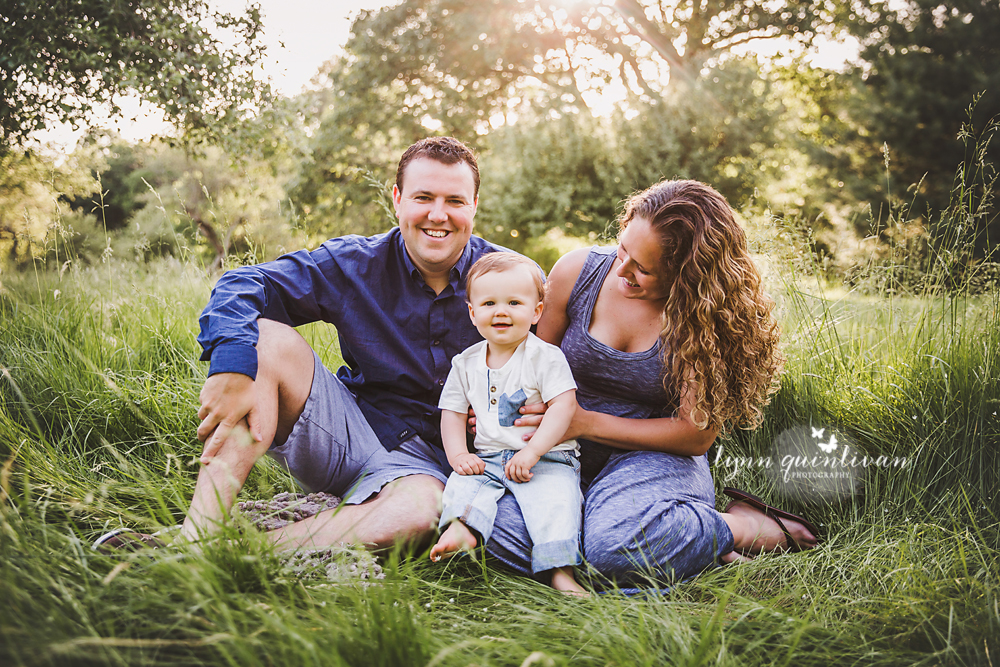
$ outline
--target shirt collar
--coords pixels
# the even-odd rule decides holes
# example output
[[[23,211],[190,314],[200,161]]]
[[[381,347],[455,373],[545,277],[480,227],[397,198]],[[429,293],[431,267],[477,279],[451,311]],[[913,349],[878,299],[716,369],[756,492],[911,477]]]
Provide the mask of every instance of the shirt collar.
[[[472,260],[472,246],[470,238],[463,250],[462,254],[450,272],[450,281],[457,292],[459,288],[462,278],[470,267]]]
[[[395,241],[400,255],[402,256],[404,265],[408,274],[415,279],[419,278],[422,282],[422,276],[407,252],[399,226],[398,225],[391,231],[396,237]]]

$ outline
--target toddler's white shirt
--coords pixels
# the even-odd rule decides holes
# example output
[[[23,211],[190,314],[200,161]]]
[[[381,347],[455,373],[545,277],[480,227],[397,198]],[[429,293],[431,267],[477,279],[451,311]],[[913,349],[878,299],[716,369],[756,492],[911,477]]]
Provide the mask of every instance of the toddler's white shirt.
[[[527,404],[546,403],[562,393],[577,388],[568,363],[561,350],[530,333],[501,369],[490,369],[486,363],[487,340],[475,344],[453,358],[452,367],[439,400],[439,408],[466,414],[471,404],[476,416],[476,429],[475,446],[478,451],[520,450],[526,445],[521,436],[532,431],[534,427],[511,425],[519,417],[518,408]],[[571,450],[578,454],[578,444],[574,439],[554,446],[551,451]]]

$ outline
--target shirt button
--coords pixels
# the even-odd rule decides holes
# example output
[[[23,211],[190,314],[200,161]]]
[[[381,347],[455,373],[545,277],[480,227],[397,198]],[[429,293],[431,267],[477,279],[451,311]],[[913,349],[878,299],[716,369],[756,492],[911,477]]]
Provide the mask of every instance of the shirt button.
[[[434,345],[432,346],[439,346],[440,344],[440,340],[434,340],[432,344]]]
[[[445,380],[443,379],[440,379],[436,381],[439,386],[443,386],[445,384]]]
[[[496,386],[491,386],[490,391],[492,392],[496,392],[497,389]]]
[[[491,405],[495,405],[497,402],[498,401],[494,398],[495,399],[491,399]]]

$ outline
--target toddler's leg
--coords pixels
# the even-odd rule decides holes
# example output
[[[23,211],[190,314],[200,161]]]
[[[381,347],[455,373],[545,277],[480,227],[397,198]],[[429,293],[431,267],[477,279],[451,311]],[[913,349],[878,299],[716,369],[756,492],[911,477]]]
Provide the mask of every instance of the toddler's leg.
[[[575,460],[568,452],[559,451],[546,453],[532,469],[533,476],[530,482],[519,484],[513,483],[508,486],[517,501],[533,544],[531,555],[532,571],[537,573],[579,564],[581,560],[579,541],[582,496],[579,485],[579,475]]]
[[[497,510],[497,502],[506,490],[497,477],[498,472],[502,476],[502,468],[495,459],[498,454],[483,454],[482,458],[487,467],[482,475],[460,475],[453,472],[449,478],[443,494],[443,507],[438,530],[445,530],[429,554],[432,561],[437,561],[461,551],[474,549],[478,545],[477,532],[484,542],[489,540]]]

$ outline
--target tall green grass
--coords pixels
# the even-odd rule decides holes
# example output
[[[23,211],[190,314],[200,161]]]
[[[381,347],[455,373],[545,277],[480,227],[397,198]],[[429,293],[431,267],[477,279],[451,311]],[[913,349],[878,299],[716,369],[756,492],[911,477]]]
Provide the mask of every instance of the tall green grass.
[[[182,519],[197,471],[196,407],[206,368],[197,359],[196,320],[210,286],[203,272],[168,261],[146,270],[123,264],[9,279],[0,298],[0,445],[3,497],[0,509],[0,662],[7,664],[438,664],[520,665],[525,664],[989,664],[1000,648],[1000,527],[997,485],[1000,468],[1000,394],[998,292],[960,297],[886,298],[843,294],[833,298],[789,288],[783,302],[789,371],[762,427],[724,442],[726,450],[748,456],[766,453],[774,434],[796,423],[835,423],[868,452],[905,453],[914,465],[869,476],[862,493],[835,504],[798,506],[823,525],[827,542],[807,554],[762,557],[752,563],[707,573],[664,594],[627,598],[611,594],[583,601],[567,599],[536,583],[462,561],[440,566],[397,554],[386,557],[387,579],[373,584],[327,580],[322,572],[292,571],[257,534],[234,532],[199,555],[182,549],[112,558],[93,553],[88,544],[102,531],[120,525],[155,531]],[[253,474],[242,497],[255,499],[293,488],[281,470],[265,461]],[[338,362],[335,335],[328,327],[312,326],[304,333],[330,365]],[[745,469],[731,483],[775,498],[771,482],[757,470]]]
[[[0,304],[0,664],[23,665],[470,665],[746,665],[985,665],[1000,664],[1000,291],[988,282],[971,291],[925,279],[916,292],[826,290],[795,275],[779,287],[788,369],[762,427],[719,443],[730,456],[765,456],[778,433],[800,424],[833,425],[868,453],[908,457],[905,469],[871,469],[858,493],[834,502],[785,501],[764,472],[748,466],[728,482],[808,513],[824,530],[825,543],[808,553],[764,556],[748,564],[714,570],[667,590],[654,581],[647,596],[625,597],[612,592],[585,600],[569,599],[535,582],[459,559],[437,566],[420,554],[384,554],[385,580],[328,579],[324,571],[291,567],[261,536],[237,523],[201,552],[179,548],[109,557],[90,550],[91,540],[112,527],[159,530],[182,521],[197,473],[197,396],[206,373],[196,341],[197,318],[211,286],[202,270],[170,259],[143,266],[114,262],[53,272],[4,275]],[[266,460],[255,468],[241,497],[259,498],[294,489],[287,475]],[[302,331],[330,367],[340,362],[332,328],[312,325]],[[716,469],[718,487],[728,471]]]

